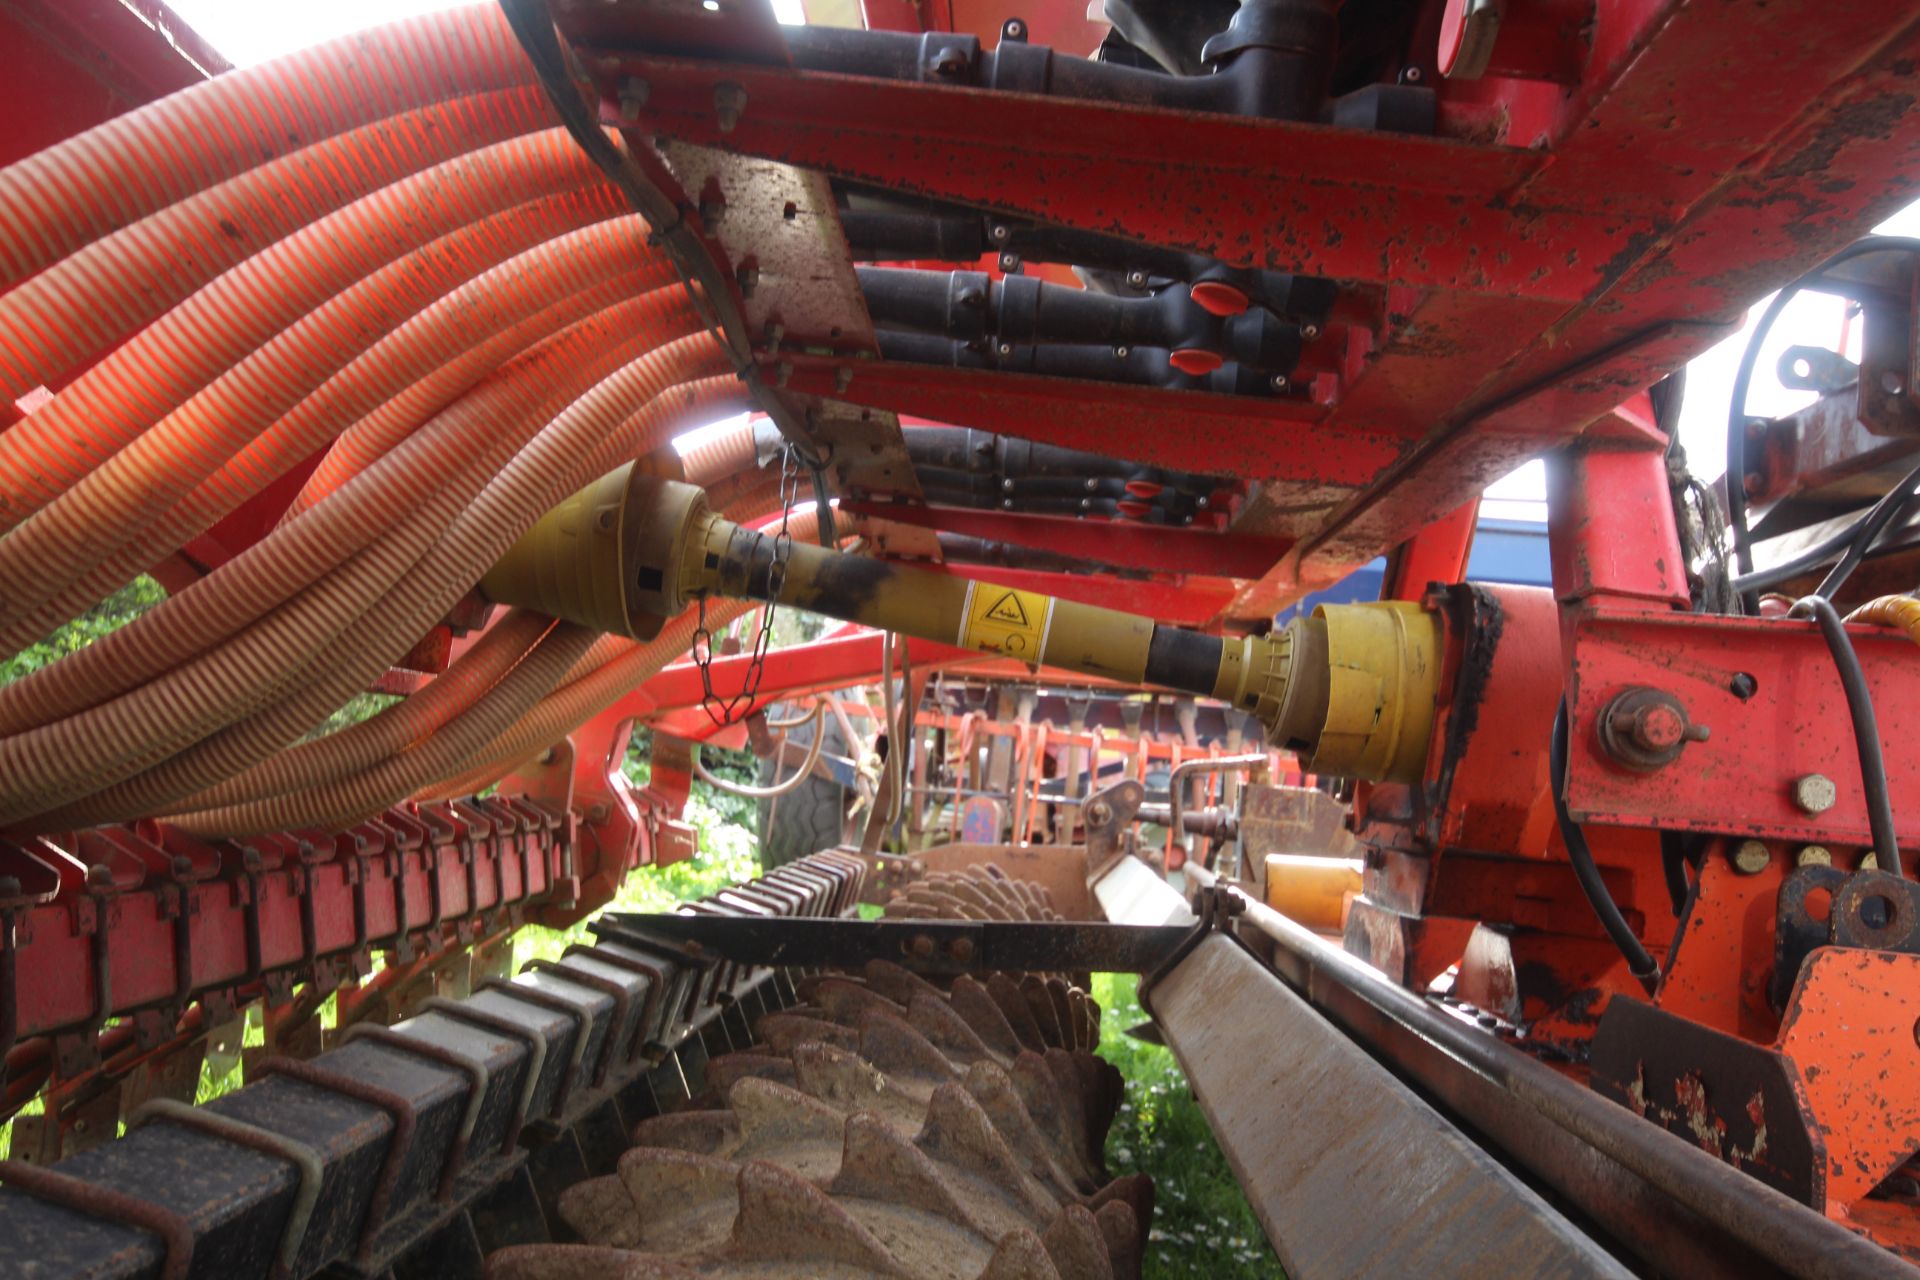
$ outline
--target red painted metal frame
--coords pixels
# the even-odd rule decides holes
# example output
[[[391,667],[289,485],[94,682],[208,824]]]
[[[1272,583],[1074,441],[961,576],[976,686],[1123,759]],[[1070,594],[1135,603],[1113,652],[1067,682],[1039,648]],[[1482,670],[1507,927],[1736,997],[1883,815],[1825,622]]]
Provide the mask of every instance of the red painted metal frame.
[[[81,832],[69,849],[42,837],[23,844],[0,842],[0,869],[28,884],[47,883],[46,901],[14,907],[21,978],[15,994],[17,1035],[76,1035],[111,1018],[146,1009],[170,1010],[175,1020],[199,994],[264,984],[283,993],[296,982],[335,983],[344,969],[364,974],[371,948],[393,949],[405,960],[418,946],[433,951],[452,939],[466,945],[496,920],[518,919],[533,907],[574,898],[573,817],[520,799],[400,807],[339,834],[303,832],[233,841],[201,841],[158,823]]]
[[[0,9],[0,48],[7,49],[7,75],[0,78],[0,120],[7,121],[0,138],[0,165],[9,164],[127,110],[192,85],[229,68],[227,61],[160,0],[12,0]]]
[[[1685,613],[1591,610],[1574,617],[1570,704],[1575,735],[1567,785],[1568,805],[1580,821],[1604,825],[1666,828],[1819,844],[1839,852],[1871,845],[1852,728],[1834,664],[1812,621],[1728,618]],[[1920,844],[1920,743],[1910,731],[1910,709],[1920,707],[1920,655],[1906,636],[1874,628],[1854,627],[1852,638],[1881,718],[1882,744],[1899,837],[1909,848]],[[1632,772],[1604,754],[1593,727],[1607,703],[1626,688],[1654,686],[1679,698],[1690,720],[1711,730],[1707,741],[1688,743],[1676,763],[1653,773]],[[1834,806],[1821,813],[1807,813],[1793,802],[1794,780],[1817,772],[1837,784]],[[1744,698],[1735,691],[1735,676],[1750,676],[1756,691]]]
[[[1091,519],[932,505],[854,501],[842,505],[850,512],[991,541],[1041,549],[1096,564],[1162,573],[1190,573],[1222,578],[1258,576],[1289,548],[1286,540],[1233,534],[1195,527],[1167,526],[1127,520]]]
[[[1233,602],[1232,614],[1256,618],[1411,536],[1518,463],[1572,437],[1713,341],[1738,309],[1904,203],[1920,176],[1920,149],[1900,118],[1915,89],[1920,20],[1894,0],[1833,11],[1805,0],[1738,15],[1676,0],[1632,0],[1597,7],[1572,87],[1511,78],[1437,83],[1443,137],[1419,138],[816,73],[736,60],[743,21],[674,28],[673,57],[631,52],[653,39],[648,13],[562,15],[571,34],[595,51],[606,89],[635,74],[651,89],[636,144],[647,131],[1055,223],[1215,253],[1226,261],[1340,277],[1356,299],[1309,353],[1313,398],[1268,402],[767,350],[767,380],[787,388],[1134,458],[1199,468],[1234,461],[1237,475],[1280,481],[1258,532],[1306,538]],[[744,88],[749,107],[723,130],[711,107],[718,80]],[[1740,113],[1727,112],[1726,67],[1741,67]],[[831,335],[791,335],[814,353]]]

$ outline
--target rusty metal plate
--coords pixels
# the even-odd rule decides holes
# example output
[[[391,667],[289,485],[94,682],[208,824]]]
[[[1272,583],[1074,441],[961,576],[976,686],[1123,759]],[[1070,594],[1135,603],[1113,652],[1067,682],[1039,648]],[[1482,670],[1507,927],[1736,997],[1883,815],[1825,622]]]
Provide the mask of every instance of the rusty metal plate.
[[[1391,1275],[1544,1277],[1631,1275],[1623,1266],[1311,1008],[1241,946],[1222,935],[1205,940],[1152,989],[1156,1022],[1181,1063],[1244,1191],[1293,1280]]]
[[[841,351],[874,351],[873,329],[855,277],[829,185],[821,174],[772,161],[757,159],[661,136],[654,144],[691,199],[707,210],[723,202],[724,214],[707,221],[742,289],[745,314],[756,344],[764,339],[771,323],[783,327],[786,342]]]

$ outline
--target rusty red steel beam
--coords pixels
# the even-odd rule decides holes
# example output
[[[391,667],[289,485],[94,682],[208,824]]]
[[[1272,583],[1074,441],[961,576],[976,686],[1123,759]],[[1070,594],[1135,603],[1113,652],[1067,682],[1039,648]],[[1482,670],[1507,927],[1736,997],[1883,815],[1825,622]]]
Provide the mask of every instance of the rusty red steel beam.
[[[991,541],[1042,549],[1095,564],[1160,573],[1195,574],[1218,578],[1259,576],[1290,547],[1286,539],[1242,535],[1192,527],[1158,525],[1126,520],[1093,519],[937,505],[852,501],[843,505],[850,512]]]
[[[759,374],[763,384],[879,410],[985,428],[1025,439],[1172,469],[1230,474],[1258,481],[1285,481],[1346,495],[1396,459],[1407,443],[1384,431],[1352,428],[1330,422],[1326,407],[1296,398],[1258,398],[1013,373],[782,352],[764,357]]]
[[[660,131],[685,141],[770,158],[846,179],[1001,210],[1042,221],[1208,254],[1228,263],[1320,276],[1574,302],[1606,283],[1609,264],[1660,227],[1647,217],[1581,208],[1506,203],[1502,198],[1551,161],[1544,153],[1435,138],[1174,110],[1125,102],[1048,97],[607,50],[595,64],[608,77],[638,76],[651,86],[646,116]],[[719,79],[742,86],[749,107],[724,131],[712,105]]]

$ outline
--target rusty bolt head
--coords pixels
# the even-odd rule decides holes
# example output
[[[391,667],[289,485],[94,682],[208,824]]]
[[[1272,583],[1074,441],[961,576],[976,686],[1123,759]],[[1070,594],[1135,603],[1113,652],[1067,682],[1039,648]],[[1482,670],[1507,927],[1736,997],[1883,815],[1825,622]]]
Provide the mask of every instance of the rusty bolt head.
[[[1745,875],[1758,874],[1767,868],[1771,860],[1771,853],[1762,841],[1750,839],[1740,842],[1733,854],[1733,864],[1739,873]]]
[[[1824,774],[1812,773],[1796,779],[1793,784],[1793,798],[1797,807],[1807,814],[1819,814],[1831,809],[1837,801],[1837,789],[1835,783]]]
[[[624,123],[633,124],[638,120],[641,111],[648,101],[650,89],[647,80],[629,76],[620,81],[618,99],[620,117]]]
[[[975,953],[975,948],[973,940],[963,937],[953,939],[948,948],[950,954],[955,961],[964,964],[971,961]]]
[[[929,960],[934,956],[936,947],[932,938],[926,935],[914,935],[909,944],[909,951],[912,956],[922,960]]]
[[[747,102],[747,92],[741,85],[731,82],[722,82],[714,85],[713,98],[717,126],[721,132],[726,133],[733,131]]]
[[[1706,740],[1707,728],[1690,724],[1684,706],[1671,694],[1659,689],[1644,686],[1629,688],[1614,697],[1600,713],[1597,727],[1601,746],[1613,760],[1632,769],[1650,772],[1677,760],[1686,742]]]
[[[1086,820],[1093,825],[1103,825],[1112,820],[1113,814],[1110,804],[1105,801],[1095,801],[1088,806],[1086,813]]]
[[[1796,865],[1801,867],[1812,866],[1831,866],[1833,862],[1831,851],[1827,847],[1819,845],[1806,845],[1796,854]]]

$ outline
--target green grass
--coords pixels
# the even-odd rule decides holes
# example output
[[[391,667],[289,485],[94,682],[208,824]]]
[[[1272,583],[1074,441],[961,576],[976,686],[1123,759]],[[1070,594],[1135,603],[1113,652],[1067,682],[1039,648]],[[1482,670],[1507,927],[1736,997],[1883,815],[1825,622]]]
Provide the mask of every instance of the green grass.
[[[1156,1208],[1144,1273],[1148,1280],[1222,1280],[1233,1277],[1280,1277],[1283,1271],[1232,1174],[1171,1051],[1124,1034],[1146,1019],[1136,999],[1135,976],[1101,974],[1094,977],[1094,994],[1103,1011],[1100,1053],[1119,1068],[1126,1078],[1127,1098],[1109,1134],[1106,1151],[1109,1168],[1116,1175],[1142,1171],[1156,1179]]]

